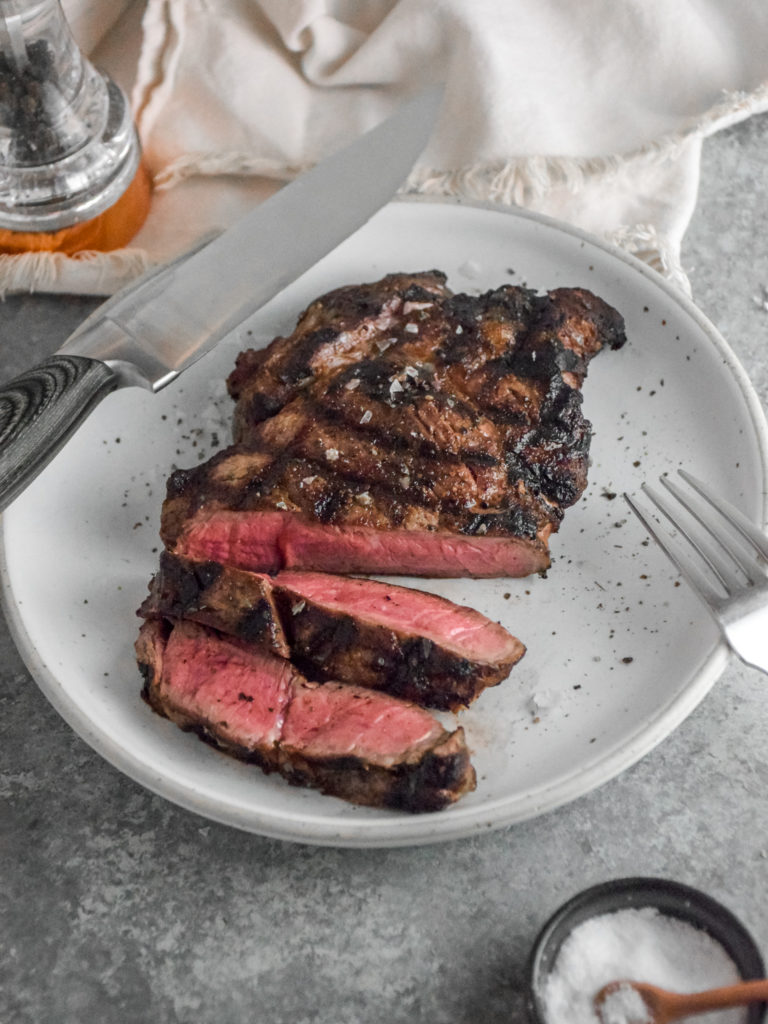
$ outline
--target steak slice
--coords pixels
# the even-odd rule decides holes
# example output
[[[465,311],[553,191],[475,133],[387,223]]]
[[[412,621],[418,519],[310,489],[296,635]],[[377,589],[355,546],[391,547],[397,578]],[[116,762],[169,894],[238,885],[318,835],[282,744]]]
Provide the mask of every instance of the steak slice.
[[[235,445],[194,469],[178,471],[170,478],[160,531],[167,547],[189,557],[222,561],[259,572],[286,569],[441,576],[521,576],[548,568],[548,539],[585,487],[591,427],[582,414],[580,388],[590,359],[604,346],[617,348],[625,342],[622,318],[610,306],[584,289],[562,288],[543,295],[508,285],[477,296],[450,294],[443,274],[390,275],[379,282],[339,289],[317,300],[301,317],[293,336],[275,339],[264,351],[242,353],[227,384],[235,401]]]
[[[266,772],[278,772],[291,784],[311,787],[357,804],[414,811],[439,811],[476,787],[462,728],[450,733],[425,710],[407,702],[363,688],[330,682],[320,685],[307,681],[289,662],[266,651],[245,647],[199,624],[155,619],[143,622],[136,645],[137,658],[145,680],[144,696],[153,709],[232,755],[260,766]]]
[[[163,552],[148,596],[138,613],[146,618],[165,617],[193,620],[249,643],[262,645],[291,660],[310,679],[335,680],[383,691],[421,705],[442,710],[458,710],[469,705],[487,687],[499,683],[526,651],[522,643],[499,625],[478,612],[429,593],[375,581],[319,573],[283,571],[272,577],[210,562],[200,563]]]
[[[281,657],[290,659],[291,651],[273,595],[273,589],[269,577],[239,571],[214,562],[197,562],[175,556],[163,550],[160,555],[159,568],[150,583],[149,593],[137,613],[144,618],[187,619],[231,635],[245,643],[271,651]]]
[[[197,624],[183,622],[175,625],[163,620],[151,620],[142,624],[136,644],[137,659],[145,679],[143,695],[153,709],[166,716],[182,728],[195,731],[231,752],[246,752],[267,771],[277,767],[277,745],[281,737],[297,674],[290,662],[272,655],[221,641],[216,634]]]

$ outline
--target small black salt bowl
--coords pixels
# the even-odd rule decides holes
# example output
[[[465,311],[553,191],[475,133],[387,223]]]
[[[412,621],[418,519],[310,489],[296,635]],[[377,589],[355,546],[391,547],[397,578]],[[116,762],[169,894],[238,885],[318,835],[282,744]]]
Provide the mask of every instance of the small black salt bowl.
[[[609,881],[583,891],[568,901],[546,922],[535,941],[528,964],[527,1013],[532,1024],[547,1024],[540,994],[564,942],[573,929],[590,918],[628,908],[656,907],[662,914],[678,918],[707,933],[724,948],[745,980],[765,978],[765,966],[761,953],[749,931],[728,909],[707,895],[689,886],[659,878],[634,877]],[[752,1003],[745,1011],[747,1024],[763,1024],[766,1012],[766,1003]]]

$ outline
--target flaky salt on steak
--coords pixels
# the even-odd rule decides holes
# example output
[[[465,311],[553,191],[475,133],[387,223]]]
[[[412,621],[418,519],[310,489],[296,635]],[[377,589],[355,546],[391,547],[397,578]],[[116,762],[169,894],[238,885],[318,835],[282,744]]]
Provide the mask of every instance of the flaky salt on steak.
[[[195,469],[177,471],[169,481],[161,530],[166,546],[185,556],[269,572],[287,569],[435,576],[523,576],[549,566],[548,539],[584,488],[591,428],[582,415],[580,387],[590,358],[605,346],[617,348],[625,341],[622,319],[609,305],[584,289],[561,288],[541,296],[524,287],[504,286],[478,296],[451,293],[441,272],[391,275],[376,283],[339,288],[309,306],[291,337],[275,339],[265,350],[242,352],[228,385],[236,403],[236,444]]]
[[[477,611],[422,591],[369,580],[320,573],[285,571],[272,577],[210,562],[195,562],[163,551],[148,597],[138,613],[146,618],[165,617],[195,621],[288,658],[310,679],[341,681],[383,691],[421,705],[442,710],[457,710],[470,704],[487,687],[501,682],[524,653],[524,645],[501,626]]]
[[[424,709],[381,693],[339,683],[311,684],[286,660],[259,649],[248,648],[195,623],[148,620],[142,625],[135,649],[145,680],[144,696],[154,709],[184,729],[191,730],[228,753],[260,766],[265,772],[279,772],[291,784],[311,787],[354,803],[419,812],[440,810],[475,788],[475,773],[471,767],[462,728],[450,733]]]

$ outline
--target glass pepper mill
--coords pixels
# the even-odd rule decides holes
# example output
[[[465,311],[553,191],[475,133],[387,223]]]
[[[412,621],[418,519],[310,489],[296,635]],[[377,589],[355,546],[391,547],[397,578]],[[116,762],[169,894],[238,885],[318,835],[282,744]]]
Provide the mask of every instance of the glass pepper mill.
[[[109,250],[126,244],[143,223],[149,207],[150,179],[141,161],[140,145],[125,94],[113,81],[95,69],[80,51],[70,31],[59,0],[0,0],[0,253],[50,250],[71,253],[88,249]]]

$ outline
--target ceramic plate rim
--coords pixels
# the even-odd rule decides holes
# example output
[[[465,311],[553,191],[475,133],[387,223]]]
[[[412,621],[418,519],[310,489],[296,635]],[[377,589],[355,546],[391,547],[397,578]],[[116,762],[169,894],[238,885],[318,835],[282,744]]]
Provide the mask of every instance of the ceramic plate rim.
[[[88,745],[122,773],[149,790],[202,817],[265,837],[322,846],[377,848],[423,845],[463,838],[530,820],[575,800],[612,779],[642,758],[679,726],[707,694],[725,668],[730,654],[721,640],[703,658],[686,688],[647,719],[634,739],[609,748],[588,767],[579,769],[570,776],[529,791],[503,813],[509,798],[501,797],[477,807],[455,806],[446,813],[404,819],[349,821],[303,813],[254,812],[253,808],[241,809],[231,804],[224,808],[212,797],[160,775],[147,763],[96,730],[88,716],[65,694],[54,672],[41,660],[27,632],[13,596],[6,557],[6,518],[1,516],[2,536],[0,544],[0,602],[14,643],[35,682],[58,713]],[[539,213],[489,202],[453,197],[407,195],[396,198],[393,203],[438,204],[467,207],[532,221],[592,245],[640,274],[661,290],[694,321],[722,359],[725,369],[737,384],[754,430],[762,468],[762,525],[768,524],[768,425],[756,392],[737,356],[713,324],[684,293],[643,262],[623,250],[579,228]]]

